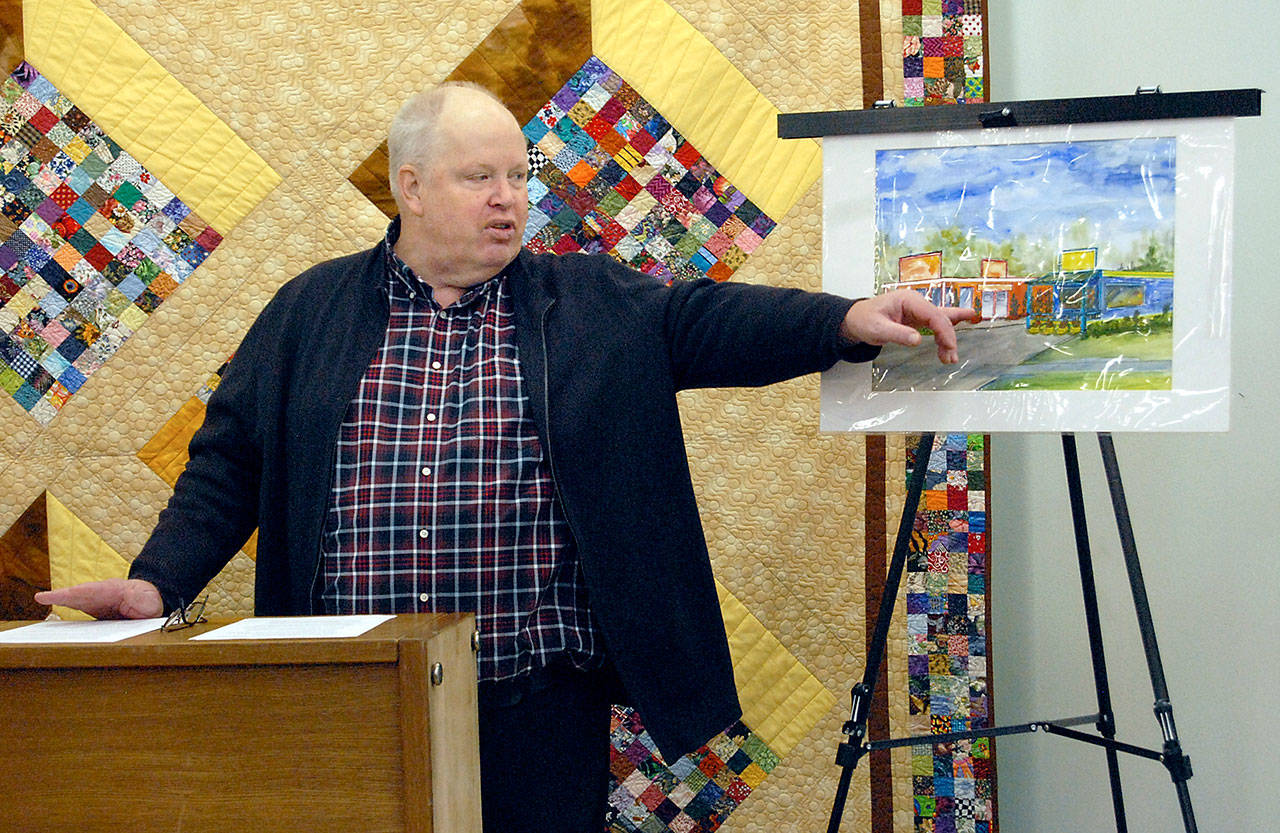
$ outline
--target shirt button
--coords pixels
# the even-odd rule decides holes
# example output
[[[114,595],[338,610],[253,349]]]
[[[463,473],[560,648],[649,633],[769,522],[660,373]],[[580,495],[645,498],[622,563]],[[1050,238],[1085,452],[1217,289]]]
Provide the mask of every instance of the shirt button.
[[[420,602],[426,604],[429,600],[429,595],[426,593],[421,593],[418,598]]]
[[[441,369],[442,365],[439,361],[433,361],[431,365],[432,369],[438,370]]]
[[[426,418],[428,422],[432,422],[436,421],[436,415],[433,413],[428,413]]]
[[[431,474],[431,469],[428,467],[423,467],[421,470],[421,474],[426,477],[429,477]]]
[[[418,534],[421,539],[425,539],[429,537],[429,530],[425,529],[421,529]]]

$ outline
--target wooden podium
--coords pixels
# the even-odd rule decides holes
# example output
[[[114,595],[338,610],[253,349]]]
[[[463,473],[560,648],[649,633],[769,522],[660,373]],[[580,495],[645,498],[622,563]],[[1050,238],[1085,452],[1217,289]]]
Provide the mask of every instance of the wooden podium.
[[[189,641],[189,637],[225,623],[211,623],[168,634],[158,631],[117,643],[89,645],[0,645],[0,829],[14,833],[57,831],[193,831],[199,833],[295,831],[480,833],[480,796],[473,615],[401,615],[354,639]]]

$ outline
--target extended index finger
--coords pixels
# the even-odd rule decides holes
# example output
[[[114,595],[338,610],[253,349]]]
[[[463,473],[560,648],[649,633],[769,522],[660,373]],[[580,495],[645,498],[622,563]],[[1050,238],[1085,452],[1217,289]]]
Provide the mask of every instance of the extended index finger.
[[[80,593],[74,592],[74,588],[60,588],[51,590],[38,592],[34,594],[35,600],[41,604],[50,605],[75,606],[75,602],[80,599]]]
[[[98,618],[120,616],[119,609],[123,596],[122,580],[107,580],[103,581],[88,582],[34,594],[38,604],[57,605],[76,609]]]

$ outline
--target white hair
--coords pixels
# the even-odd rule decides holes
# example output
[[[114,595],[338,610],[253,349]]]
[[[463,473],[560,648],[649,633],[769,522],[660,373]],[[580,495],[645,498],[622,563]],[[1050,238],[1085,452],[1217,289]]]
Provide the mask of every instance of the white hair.
[[[388,133],[388,178],[392,194],[398,205],[402,196],[398,181],[398,170],[406,163],[428,166],[438,149],[440,134],[440,116],[451,93],[456,90],[473,90],[506,107],[497,96],[481,85],[465,81],[449,81],[418,93],[407,100],[393,119]]]

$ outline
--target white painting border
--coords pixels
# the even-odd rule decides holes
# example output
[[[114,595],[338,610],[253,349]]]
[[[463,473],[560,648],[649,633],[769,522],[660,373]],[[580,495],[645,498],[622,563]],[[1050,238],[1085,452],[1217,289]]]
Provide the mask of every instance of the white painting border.
[[[1229,428],[1231,266],[1234,138],[1232,118],[1210,118],[983,129],[944,132],[833,136],[824,138],[824,218],[823,289],[847,297],[865,297],[875,292],[875,153],[882,149],[1083,141],[1166,136],[1176,137],[1175,274],[1172,390],[1044,391],[873,391],[871,363],[841,363],[821,377],[821,431],[890,432],[945,431],[978,433],[1012,431],[1225,431]]]

